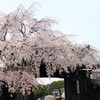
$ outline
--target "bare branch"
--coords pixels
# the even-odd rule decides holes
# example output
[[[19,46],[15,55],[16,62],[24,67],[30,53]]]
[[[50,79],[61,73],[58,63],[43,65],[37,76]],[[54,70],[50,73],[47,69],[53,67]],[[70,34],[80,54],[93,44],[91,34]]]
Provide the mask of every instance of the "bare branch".
[[[19,30],[23,36],[24,38],[26,35],[26,28],[24,23],[21,23],[21,28]]]

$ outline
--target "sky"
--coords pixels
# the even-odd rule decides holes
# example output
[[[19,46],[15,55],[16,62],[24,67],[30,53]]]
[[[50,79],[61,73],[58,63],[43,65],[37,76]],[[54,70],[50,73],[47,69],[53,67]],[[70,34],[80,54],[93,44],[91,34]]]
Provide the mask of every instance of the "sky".
[[[99,35],[100,33],[100,0],[0,0],[0,12],[3,13],[10,13],[14,11],[20,4],[24,5],[26,9],[28,8],[35,2],[37,6],[37,11],[36,16],[40,18],[48,17],[50,18],[57,19],[55,20],[59,23],[53,27],[56,30],[58,30],[65,34],[72,34],[77,36],[73,37],[73,41],[80,43],[90,44],[91,45],[96,48],[100,51],[100,43],[99,45],[100,39]],[[51,82],[53,80],[47,80],[47,82]],[[44,82],[45,84],[45,81]]]

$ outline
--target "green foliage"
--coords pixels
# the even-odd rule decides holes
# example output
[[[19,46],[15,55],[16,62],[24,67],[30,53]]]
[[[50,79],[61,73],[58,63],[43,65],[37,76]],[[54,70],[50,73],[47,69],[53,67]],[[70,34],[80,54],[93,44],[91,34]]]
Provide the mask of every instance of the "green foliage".
[[[64,88],[64,81],[56,81],[52,82],[49,86],[49,91],[48,89],[49,94],[53,94],[52,93],[55,89],[59,89]]]
[[[64,81],[60,80],[62,81],[55,81],[50,84],[46,85],[38,85],[38,87],[34,90],[34,94],[36,98],[41,98],[47,95],[53,94],[52,93],[55,89],[59,89],[64,88]]]
[[[41,98],[45,96],[46,94],[47,96],[47,86],[45,85],[38,85],[36,89],[35,87],[34,94],[36,98]]]

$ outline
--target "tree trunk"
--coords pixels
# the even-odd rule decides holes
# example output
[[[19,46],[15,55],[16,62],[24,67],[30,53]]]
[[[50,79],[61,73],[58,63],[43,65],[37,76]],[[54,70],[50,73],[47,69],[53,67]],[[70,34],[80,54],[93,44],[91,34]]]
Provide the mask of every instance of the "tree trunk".
[[[23,96],[22,93],[19,92],[17,95],[17,100],[23,100]]]
[[[10,93],[8,91],[8,86],[7,88],[4,84],[2,87],[2,100],[10,100]]]
[[[25,93],[24,100],[29,100],[28,97],[28,92],[25,88]]]

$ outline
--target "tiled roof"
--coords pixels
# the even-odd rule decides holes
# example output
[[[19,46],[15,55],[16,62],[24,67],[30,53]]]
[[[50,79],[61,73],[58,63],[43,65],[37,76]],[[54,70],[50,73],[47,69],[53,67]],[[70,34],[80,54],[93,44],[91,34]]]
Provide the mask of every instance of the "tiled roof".
[[[91,79],[93,85],[98,86],[100,87],[100,79]]]

